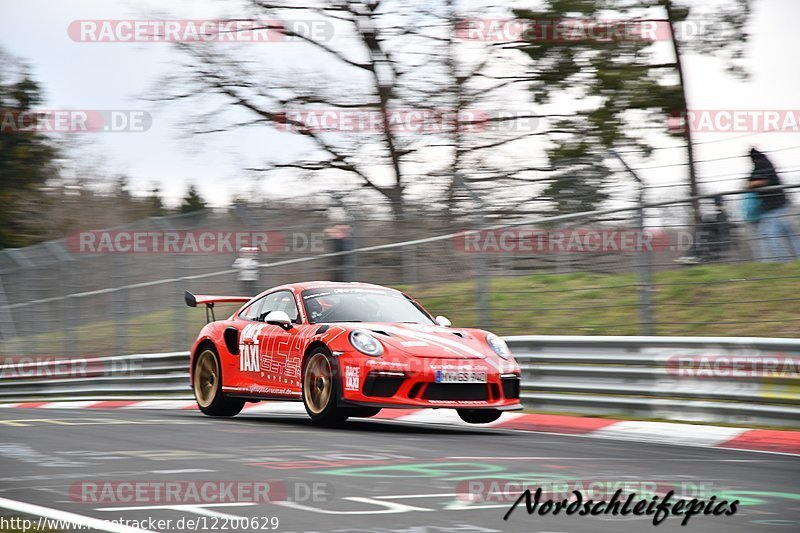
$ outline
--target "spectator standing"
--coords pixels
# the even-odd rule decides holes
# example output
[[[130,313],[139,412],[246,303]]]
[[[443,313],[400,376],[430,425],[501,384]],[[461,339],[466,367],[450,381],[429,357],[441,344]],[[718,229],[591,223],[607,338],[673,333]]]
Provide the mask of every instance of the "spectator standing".
[[[239,251],[239,256],[234,262],[232,266],[240,271],[237,276],[245,295],[250,296],[255,296],[258,292],[258,282],[259,278],[258,247],[242,247]]]
[[[328,243],[328,252],[338,254],[352,250],[353,246],[352,239],[352,228],[348,225],[338,224],[331,227],[326,228],[324,232]],[[331,271],[330,280],[339,282],[352,281],[348,267],[348,259],[346,255],[343,254],[331,256],[330,273]]]
[[[791,219],[790,202],[784,190],[772,191],[758,190],[767,187],[782,185],[776,170],[765,154],[752,147],[749,154],[754,167],[747,183],[746,188],[757,192],[760,200],[760,217],[758,221],[758,232],[760,237],[759,260],[769,262],[790,260],[800,257],[800,239],[795,230]]]

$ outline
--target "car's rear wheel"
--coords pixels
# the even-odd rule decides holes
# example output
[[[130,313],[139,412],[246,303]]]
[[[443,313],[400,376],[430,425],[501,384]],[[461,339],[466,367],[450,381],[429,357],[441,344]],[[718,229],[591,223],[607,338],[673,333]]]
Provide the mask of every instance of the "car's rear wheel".
[[[484,424],[496,421],[501,416],[502,411],[495,409],[457,409],[459,417],[465,422],[473,424]]]
[[[304,406],[313,422],[328,425],[343,423],[348,417],[350,413],[346,410],[338,407],[336,403],[339,393],[339,386],[335,363],[331,355],[323,348],[317,348],[306,358],[303,369],[302,389]]]
[[[239,413],[245,404],[244,400],[226,397],[222,392],[222,382],[219,358],[215,349],[211,347],[206,347],[200,353],[195,360],[193,375],[193,389],[196,401],[201,411],[205,414],[211,416],[233,416]]]

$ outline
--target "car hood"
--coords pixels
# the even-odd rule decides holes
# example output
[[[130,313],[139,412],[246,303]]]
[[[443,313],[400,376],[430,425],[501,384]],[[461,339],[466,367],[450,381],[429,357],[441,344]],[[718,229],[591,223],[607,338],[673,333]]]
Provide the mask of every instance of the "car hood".
[[[371,331],[383,343],[392,348],[420,358],[469,359],[484,359],[489,355],[483,338],[478,336],[474,330],[452,328],[435,325],[427,325],[400,323],[359,323],[358,325],[350,324],[350,328]]]

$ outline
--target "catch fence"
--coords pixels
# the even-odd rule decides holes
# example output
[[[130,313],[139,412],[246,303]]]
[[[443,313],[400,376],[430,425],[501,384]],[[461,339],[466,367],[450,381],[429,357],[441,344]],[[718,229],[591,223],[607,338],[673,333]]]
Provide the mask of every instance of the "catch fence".
[[[800,265],[789,251],[766,257],[759,256],[764,240],[755,225],[741,221],[741,191],[730,191],[716,204],[712,195],[700,198],[705,215],[700,225],[691,222],[690,198],[639,205],[627,205],[585,213],[500,222],[475,215],[456,220],[427,213],[408,213],[405,222],[355,216],[350,208],[336,219],[324,213],[298,213],[296,225],[268,211],[212,212],[150,219],[128,226],[99,231],[25,248],[0,252],[0,347],[5,355],[100,355],[185,350],[205,320],[203,313],[183,305],[183,290],[208,294],[250,294],[278,284],[315,279],[357,280],[399,287],[417,298],[435,314],[447,315],[456,326],[489,328],[503,334],[635,335],[639,334],[795,337],[800,317]],[[257,234],[267,239],[266,252],[260,254],[257,283],[239,281],[240,271],[232,266],[238,255],[235,234]],[[135,235],[176,235],[183,246],[191,234],[196,246],[165,250],[144,239],[144,248],[120,250],[118,245],[135,247]],[[205,249],[197,242],[204,236],[234,235],[231,246]],[[786,224],[796,224],[796,213],[785,215]],[[217,317],[233,311],[232,307],[219,307]],[[798,184],[778,187],[792,192]]]

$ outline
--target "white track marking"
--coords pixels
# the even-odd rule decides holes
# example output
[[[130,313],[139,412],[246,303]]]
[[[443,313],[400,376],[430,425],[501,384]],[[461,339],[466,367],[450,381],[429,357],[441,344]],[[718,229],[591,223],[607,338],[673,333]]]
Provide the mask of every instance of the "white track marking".
[[[179,469],[175,470],[153,470],[149,473],[164,474],[168,474],[189,473],[201,473],[214,472],[217,470],[207,469]]]
[[[348,515],[365,515],[388,514],[403,513],[417,511],[435,511],[433,509],[418,507],[397,503],[377,500],[377,499],[362,497],[345,497],[341,499],[349,501],[367,504],[369,504],[380,508],[376,510],[366,511],[348,511],[328,510],[317,507],[312,507],[291,501],[279,501],[273,502],[274,504],[293,509],[308,511],[321,514]]]
[[[97,404],[102,402],[100,402],[93,400],[89,401],[65,401],[51,402],[40,406],[40,408],[51,409],[60,409],[81,408],[85,408],[90,407]]]
[[[25,514],[44,517],[46,518],[68,522],[96,530],[117,533],[155,533],[150,530],[146,530],[132,527],[86,516],[33,504],[0,498],[0,507]]]
[[[245,406],[244,412],[249,413],[259,413],[292,414],[301,414],[305,415],[305,410],[301,402],[263,402]]]
[[[753,430],[752,428],[735,428],[677,423],[664,423],[640,421],[617,421],[610,425],[584,434],[566,433],[557,431],[540,429],[535,426],[528,428],[516,428],[504,427],[504,423],[515,418],[527,415],[519,413],[505,413],[499,420],[489,424],[465,427],[496,429],[511,433],[523,433],[565,437],[569,439],[580,438],[611,440],[622,440],[700,448],[716,448],[740,453],[744,452],[783,456],[800,456],[800,454],[790,451],[775,451],[750,448],[728,447],[727,443],[739,436]],[[271,401],[245,407],[245,413],[269,413],[306,416],[299,402],[285,402]],[[463,421],[450,415],[434,415],[429,419],[424,409],[418,413],[394,419],[375,419],[376,422],[395,422],[413,424],[453,424],[464,427]],[[120,408],[125,409],[178,409],[196,405],[190,400],[142,401]],[[12,420],[2,420],[0,425],[15,426],[25,426],[24,421]],[[23,406],[25,403],[0,403],[0,409]],[[748,461],[742,460],[709,459],[711,461]],[[286,430],[286,432],[308,432],[311,430]],[[78,402],[63,402],[66,408],[68,403],[70,407]],[[579,461],[585,458],[574,458]]]
[[[550,456],[508,457],[500,457],[492,456],[492,460],[521,460],[525,461],[536,460],[560,460],[583,461],[641,461],[641,459],[628,457],[554,457]],[[701,459],[679,458],[672,459],[666,458],[659,458],[659,462],[677,461],[680,462],[710,462],[754,463],[763,462],[763,459]],[[486,456],[450,456],[446,459],[459,460],[485,460]]]
[[[680,444],[689,443],[696,446],[714,447],[729,441],[744,433],[748,429],[700,425],[639,421],[621,421],[608,426],[604,427],[590,433],[592,437],[597,437],[667,444]]]
[[[195,505],[178,505],[156,506],[125,507],[109,508],[98,508],[97,511],[124,511],[150,509],[169,510],[192,513],[198,515],[231,520],[240,520],[244,518],[240,516],[217,512],[206,508],[209,507],[247,506],[256,505],[257,504],[248,502],[232,502],[228,503],[211,504]]]
[[[455,410],[449,408],[436,410],[424,409],[418,412],[390,420],[423,424],[443,424],[477,428],[484,427],[494,427],[508,422],[513,419],[525,415],[516,413],[504,413],[499,420],[486,424],[472,424],[465,422],[460,418]],[[465,405],[464,408],[471,408]]]
[[[120,407],[123,409],[155,409],[178,410],[190,407],[196,405],[195,401],[187,400],[150,400],[148,401],[143,401],[127,406]]]
[[[118,507],[111,507],[97,508],[94,510],[107,512],[122,511],[151,510],[169,509],[172,510],[187,510],[191,512],[195,512],[201,506],[197,505],[158,505],[140,506]],[[256,505],[256,503],[250,502],[228,502],[224,503],[210,503],[202,504],[202,508],[213,507],[222,507],[251,506]]]

